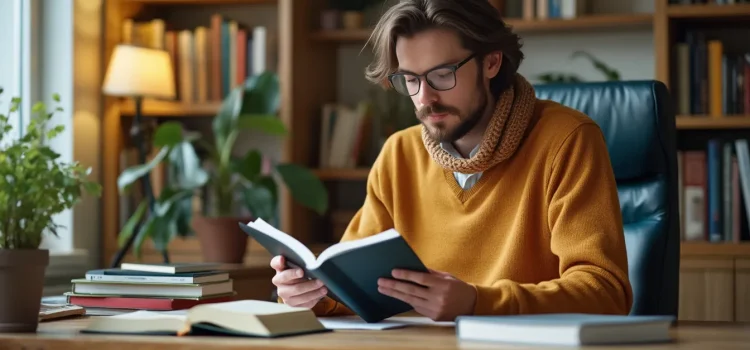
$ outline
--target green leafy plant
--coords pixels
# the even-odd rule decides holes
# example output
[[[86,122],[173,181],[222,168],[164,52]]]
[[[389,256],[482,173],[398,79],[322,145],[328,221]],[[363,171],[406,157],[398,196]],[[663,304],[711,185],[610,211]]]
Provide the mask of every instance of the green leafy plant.
[[[593,55],[584,51],[576,51],[571,56],[571,60],[579,57],[583,57],[589,60],[593,67],[603,75],[606,81],[617,81],[621,79],[620,73],[608,65],[603,61],[597,58]],[[538,75],[537,78],[544,83],[575,83],[585,81],[579,75],[559,72],[549,72]]]
[[[166,162],[171,177],[151,208],[147,202],[140,203],[119,234],[119,241],[122,246],[133,234],[137,234],[133,246],[136,257],[140,257],[141,244],[148,238],[152,239],[156,248],[166,255],[166,246],[174,237],[192,234],[191,226],[193,193],[204,186],[208,188],[216,204],[215,210],[209,216],[232,217],[238,205],[243,205],[254,216],[271,222],[275,219],[280,185],[285,186],[294,200],[320,214],[328,209],[328,194],[322,182],[312,171],[300,165],[289,163],[273,164],[271,173],[262,173],[263,155],[257,150],[251,150],[238,159],[232,155],[237,140],[243,130],[255,130],[278,137],[288,136],[287,126],[276,115],[280,102],[279,78],[273,73],[267,72],[247,79],[244,85],[236,87],[228,93],[212,123],[213,143],[207,141],[195,133],[186,133],[178,122],[169,122],[162,124],[156,129],[153,139],[153,146],[160,150],[150,162],[126,169],[118,178],[118,186],[121,191],[127,191],[134,183],[154,169],[160,162]],[[194,144],[205,150],[209,161],[214,167],[210,171],[203,169]]]
[[[46,141],[53,139],[64,130],[64,125],[59,125],[48,128],[48,124],[55,112],[63,112],[62,107],[56,107],[51,113],[43,102],[37,102],[32,107],[32,114],[25,133],[19,137],[14,137],[14,131],[10,123],[11,114],[18,112],[22,100],[15,96],[11,101],[7,114],[0,114],[0,249],[38,249],[46,233],[51,233],[56,236],[60,226],[53,221],[53,216],[74,206],[85,193],[97,196],[101,193],[100,185],[87,179],[92,169],[83,167],[75,162],[69,163],[60,161],[60,155],[47,145]],[[59,96],[55,93],[52,100],[59,102]],[[0,97],[4,91],[0,87]]]

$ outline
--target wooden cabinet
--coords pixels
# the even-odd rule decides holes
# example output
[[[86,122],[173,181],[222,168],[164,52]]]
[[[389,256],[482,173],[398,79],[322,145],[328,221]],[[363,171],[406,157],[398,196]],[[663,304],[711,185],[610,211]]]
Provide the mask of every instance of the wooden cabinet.
[[[714,244],[707,243],[703,244],[683,244],[680,272],[679,297],[679,319],[694,321],[750,321],[750,244],[732,245]]]

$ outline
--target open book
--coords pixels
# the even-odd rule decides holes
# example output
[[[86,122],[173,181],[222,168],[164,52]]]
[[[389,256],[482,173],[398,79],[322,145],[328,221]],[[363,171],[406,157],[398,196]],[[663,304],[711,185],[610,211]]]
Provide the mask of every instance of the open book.
[[[328,331],[310,309],[294,307],[273,302],[254,300],[242,300],[194,306],[188,310],[164,311],[148,311],[142,310],[114,316],[93,318],[87,327],[80,332],[86,333],[173,335],[226,335],[270,338]]]
[[[378,290],[377,280],[382,277],[392,278],[392,270],[397,268],[425,272],[429,271],[399,233],[392,229],[362,239],[342,242],[330,246],[317,257],[303,244],[291,236],[275,228],[261,219],[246,224],[240,223],[240,227],[273,255],[283,255],[291,267],[299,267],[304,271],[307,278],[319,279],[325,283],[331,298],[343,304],[367,322],[376,322],[413,309],[410,305],[392,297],[381,294]]]

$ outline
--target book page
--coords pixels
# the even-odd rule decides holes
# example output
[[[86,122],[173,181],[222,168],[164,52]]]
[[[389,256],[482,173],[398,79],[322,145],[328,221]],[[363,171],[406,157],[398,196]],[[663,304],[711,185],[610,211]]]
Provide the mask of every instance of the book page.
[[[268,315],[289,313],[309,310],[305,308],[294,307],[284,304],[274,302],[270,302],[258,300],[238,300],[228,302],[204,304],[193,307],[193,309],[209,309],[224,313],[229,313],[253,315]]]
[[[361,239],[349,241],[341,242],[331,246],[322,252],[318,257],[315,267],[321,265],[324,261],[347,251],[351,251],[360,247],[371,245],[399,237],[400,235],[395,229],[390,229],[378,234]]]
[[[281,242],[297,253],[305,262],[308,267],[315,264],[315,256],[306,246],[293,237],[277,229],[260,218],[258,218],[253,222],[249,222],[247,225]]]

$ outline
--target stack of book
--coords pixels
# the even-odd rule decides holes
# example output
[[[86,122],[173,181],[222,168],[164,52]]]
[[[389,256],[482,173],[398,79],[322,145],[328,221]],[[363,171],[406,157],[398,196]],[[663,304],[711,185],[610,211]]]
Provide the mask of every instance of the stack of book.
[[[84,278],[71,280],[72,290],[65,294],[68,304],[84,307],[87,315],[115,315],[140,310],[183,310],[201,304],[232,301],[236,293],[233,287],[233,282],[228,273],[219,269],[219,265],[202,263],[150,264],[123,263],[120,268],[102,269],[88,271]]]

